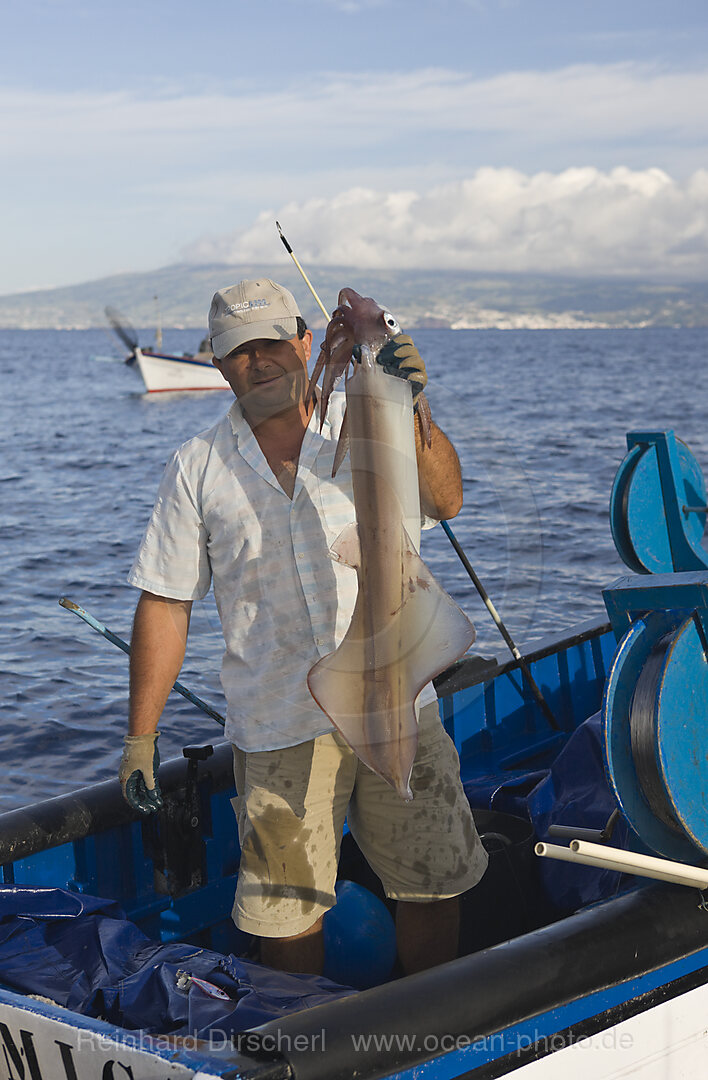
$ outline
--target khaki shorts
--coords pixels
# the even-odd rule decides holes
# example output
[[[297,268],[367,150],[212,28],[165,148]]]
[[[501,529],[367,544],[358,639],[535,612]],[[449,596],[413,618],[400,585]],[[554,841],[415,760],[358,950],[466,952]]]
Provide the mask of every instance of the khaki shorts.
[[[460,779],[458,755],[439,718],[436,702],[420,710],[419,743],[411,779],[414,800],[405,803],[386,783],[362,764],[337,732],[281,750],[246,753],[234,747],[234,770],[238,795],[234,801],[242,852],[233,916],[239,929],[261,937],[289,937],[307,929],[336,902],[334,890],[344,819],[367,860],[382,882],[387,896],[396,900],[428,902],[459,895],[475,885],[485,872],[487,862]]]

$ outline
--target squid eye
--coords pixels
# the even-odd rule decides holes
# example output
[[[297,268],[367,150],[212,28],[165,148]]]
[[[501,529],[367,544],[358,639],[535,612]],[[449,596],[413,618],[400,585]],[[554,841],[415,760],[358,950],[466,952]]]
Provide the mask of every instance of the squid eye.
[[[400,327],[395,318],[390,312],[384,312],[383,317],[387,329],[391,335],[396,335],[400,333]]]

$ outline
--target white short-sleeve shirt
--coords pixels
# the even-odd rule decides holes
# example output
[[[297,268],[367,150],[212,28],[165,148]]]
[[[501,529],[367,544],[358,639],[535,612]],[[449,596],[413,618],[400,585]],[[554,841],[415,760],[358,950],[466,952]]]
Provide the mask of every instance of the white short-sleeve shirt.
[[[303,438],[292,499],[282,490],[236,400],[219,423],[182,445],[167,465],[150,520],[128,579],[132,585],[155,594],[188,601],[205,597],[212,581],[225,642],[221,679],[227,702],[226,738],[247,752],[275,749],[300,743],[332,730],[332,724],[310,695],[306,681],[308,669],[342,642],[352,616],[358,590],[356,570],[332,559],[329,549],[341,532],[355,517],[348,455],[333,479],[331,473],[346,397],[337,391],[331,397],[321,434],[317,408]],[[431,682],[418,696],[421,706],[437,699]]]

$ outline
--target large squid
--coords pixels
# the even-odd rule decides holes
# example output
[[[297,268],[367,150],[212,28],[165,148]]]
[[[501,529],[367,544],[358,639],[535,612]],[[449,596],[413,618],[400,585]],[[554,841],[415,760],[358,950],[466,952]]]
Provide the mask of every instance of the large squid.
[[[308,673],[308,685],[313,697],[363,763],[389,783],[405,799],[411,799],[410,777],[418,743],[416,698],[428,681],[466,652],[476,636],[473,626],[451,597],[440,587],[418,554],[420,531],[420,504],[413,424],[412,395],[409,381],[387,374],[375,360],[383,345],[400,331],[395,319],[369,298],[363,298],[351,288],[341,290],[307,393],[313,394],[317,378],[324,371],[321,399],[322,422],[335,380],[346,370],[346,416],[335,458],[335,472],[349,446],[356,522],[344,529],[333,545],[332,557],[356,569],[359,590],[350,626],[339,647],[316,663]],[[418,412],[425,441],[430,445],[430,411],[421,394]],[[361,359],[351,364],[356,345]]]

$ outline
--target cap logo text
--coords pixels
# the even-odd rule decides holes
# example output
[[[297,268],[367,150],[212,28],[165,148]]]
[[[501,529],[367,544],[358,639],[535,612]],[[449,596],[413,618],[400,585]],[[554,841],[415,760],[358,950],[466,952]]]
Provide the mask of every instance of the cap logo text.
[[[231,314],[237,311],[244,311],[249,309],[262,308],[270,305],[270,301],[264,298],[259,299],[250,300],[232,304],[226,307],[224,314],[227,315]]]

